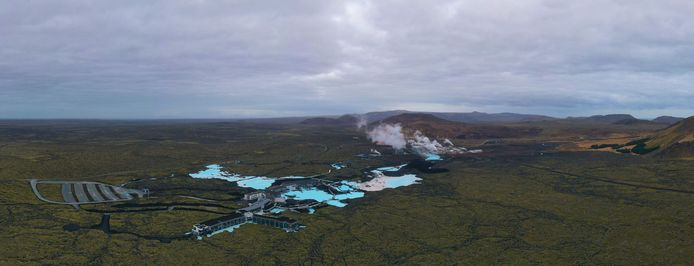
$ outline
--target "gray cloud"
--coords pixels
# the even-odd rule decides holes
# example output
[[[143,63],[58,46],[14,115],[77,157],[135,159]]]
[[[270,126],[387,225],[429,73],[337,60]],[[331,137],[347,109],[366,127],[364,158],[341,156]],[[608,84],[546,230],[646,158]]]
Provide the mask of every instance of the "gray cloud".
[[[545,0],[507,1],[201,1],[60,1],[4,1],[0,3],[0,117],[98,117],[102,118],[243,117],[346,113],[397,108],[434,111],[472,111],[540,113],[561,116],[611,112],[630,113],[645,117],[694,114],[694,18],[692,1],[598,0],[574,1]]]

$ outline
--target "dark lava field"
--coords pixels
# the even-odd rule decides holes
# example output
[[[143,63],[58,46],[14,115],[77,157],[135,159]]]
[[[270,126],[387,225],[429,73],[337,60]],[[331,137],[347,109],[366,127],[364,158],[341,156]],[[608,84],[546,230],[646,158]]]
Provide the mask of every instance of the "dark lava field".
[[[224,265],[494,265],[504,264],[543,265],[687,265],[694,261],[694,167],[693,161],[599,151],[559,149],[572,139],[545,135],[498,141],[453,140],[459,145],[482,149],[484,153],[446,156],[434,166],[448,171],[418,171],[421,183],[367,194],[362,198],[349,200],[346,207],[320,206],[314,213],[290,212],[283,214],[306,225],[301,231],[289,233],[272,227],[249,223],[233,231],[198,240],[185,236],[194,224],[225,215],[241,207],[237,202],[250,190],[226,181],[192,179],[188,174],[217,163],[236,173],[261,176],[318,175],[327,180],[359,180],[366,169],[417,159],[411,154],[401,154],[375,145],[353,127],[228,122],[100,121],[3,121],[0,125],[0,261],[0,265],[35,264],[81,265],[87,264]],[[93,181],[136,189],[148,188],[152,195],[126,202],[84,205],[80,209],[39,201],[32,192],[29,179]],[[383,156],[370,158],[357,157],[373,148],[381,149]],[[348,162],[348,168],[331,172],[330,163]],[[46,191],[47,196],[60,197],[60,191]],[[101,220],[108,213],[108,231]]]

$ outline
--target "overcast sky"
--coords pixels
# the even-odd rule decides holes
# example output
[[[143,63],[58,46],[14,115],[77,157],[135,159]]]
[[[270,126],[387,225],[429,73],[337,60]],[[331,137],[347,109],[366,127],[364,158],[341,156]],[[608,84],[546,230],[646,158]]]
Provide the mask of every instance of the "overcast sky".
[[[560,116],[614,113],[630,113],[642,118],[663,115],[694,116],[694,0],[592,0],[570,1],[563,0],[363,1],[185,1],[5,0],[0,2],[0,118],[226,118],[292,116],[390,110],[516,112]]]

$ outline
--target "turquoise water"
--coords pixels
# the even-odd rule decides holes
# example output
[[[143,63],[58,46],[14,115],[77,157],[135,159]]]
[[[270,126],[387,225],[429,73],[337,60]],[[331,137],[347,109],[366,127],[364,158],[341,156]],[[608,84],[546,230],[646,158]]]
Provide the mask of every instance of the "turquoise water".
[[[400,187],[407,186],[418,183],[419,180],[422,180],[413,174],[407,174],[402,176],[396,177],[389,177],[385,179],[386,187],[389,188],[395,188]]]
[[[194,178],[207,179],[220,179],[225,180],[231,182],[236,182],[242,178],[238,175],[234,174],[230,174],[226,172],[221,170],[223,168],[218,164],[207,165],[207,169],[189,175]]]
[[[286,177],[282,177],[278,178],[278,180],[291,179],[305,179],[309,177],[301,176],[284,176]]]
[[[435,161],[442,160],[441,156],[437,154],[430,154],[424,159],[427,161]]]
[[[335,187],[338,191],[343,192],[347,192],[356,191],[358,186],[359,185],[355,182],[349,181],[343,181],[345,180],[338,182],[339,186]]]
[[[310,188],[303,188],[299,190],[293,190],[282,194],[282,197],[289,199],[302,200],[314,200],[320,202],[327,201],[333,199],[333,195],[327,192],[314,187]]]
[[[241,225],[244,225],[242,224],[238,224],[240,225],[236,225],[224,228],[225,229],[218,230],[213,232],[206,236],[210,237],[220,233],[227,232],[231,233],[236,229],[240,228]],[[201,240],[202,238],[203,237],[198,237],[198,240]]]
[[[387,172],[394,171],[392,172],[398,171],[403,167],[407,165],[408,164],[405,164],[397,166],[384,167],[378,168],[375,170],[382,171],[389,171]]]
[[[329,205],[337,207],[343,207],[347,205],[343,200],[354,199],[363,197],[365,195],[364,192],[354,191],[342,194],[336,194],[334,195],[326,191],[313,187],[311,188],[303,188],[298,190],[294,190],[283,193],[282,196],[287,199],[304,200],[313,200],[319,202],[324,202]]]
[[[302,179],[307,178],[302,176],[287,176],[278,178],[274,178],[261,176],[243,176],[239,174],[223,171],[221,166],[216,164],[206,166],[206,169],[189,175],[194,178],[203,179],[219,179],[231,182],[236,182],[239,187],[243,187],[252,188],[258,190],[268,189],[277,179]]]
[[[329,200],[325,202],[326,204],[337,207],[341,207],[339,208],[346,206],[347,204],[342,202],[338,200]]]
[[[271,178],[265,177],[250,177],[247,179],[245,179],[237,181],[237,185],[241,187],[247,187],[252,188],[258,190],[262,190],[267,188],[271,186],[275,181],[276,180]]]
[[[323,202],[329,205],[337,207],[343,207],[347,205],[346,200],[361,198],[365,196],[365,192],[359,189],[362,183],[351,181],[343,180],[330,184],[335,189],[336,195],[330,192],[316,187],[305,187],[293,189],[282,193],[280,196],[286,199],[305,200],[312,200],[318,202]],[[212,164],[207,166],[205,170],[190,174],[191,177],[202,179],[219,179],[234,182],[240,187],[251,188],[257,190],[264,190],[273,185],[276,180],[291,179],[304,179],[308,177],[300,176],[288,176],[276,178],[261,176],[245,176],[224,171],[220,165],[216,164]],[[413,174],[408,174],[400,176],[384,176],[382,172],[393,172],[398,171],[408,164],[395,166],[381,167],[371,171],[375,178],[383,181],[384,187],[372,191],[377,191],[386,188],[395,188],[417,184],[420,178]],[[274,208],[269,211],[276,214],[284,211],[284,208]],[[315,209],[310,209],[309,213],[315,212]]]
[[[345,165],[341,163],[333,163],[335,164],[331,164],[331,167],[337,170],[339,170],[347,167],[345,166],[347,165]]]
[[[274,214],[280,213],[286,210],[284,208],[280,208],[276,207],[270,210],[270,212]]]
[[[364,197],[364,192],[349,192],[351,193],[342,194],[338,194],[334,196],[334,199],[339,200],[354,199]]]

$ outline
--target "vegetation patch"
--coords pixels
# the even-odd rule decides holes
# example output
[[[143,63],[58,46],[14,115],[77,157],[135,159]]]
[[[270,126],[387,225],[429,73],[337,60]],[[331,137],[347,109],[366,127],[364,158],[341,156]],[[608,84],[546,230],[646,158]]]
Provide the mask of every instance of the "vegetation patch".
[[[644,138],[635,140],[629,142],[622,146],[642,145],[640,144],[645,145],[645,141],[646,142],[651,139],[649,138]]]
[[[632,153],[643,155],[651,152],[658,149],[660,146],[653,147],[651,148],[647,148],[645,143],[640,143],[635,146],[635,147],[631,149]]]
[[[631,153],[631,149],[627,148],[619,148],[621,149],[617,149],[616,152],[623,153]]]
[[[625,145],[615,144],[594,144],[596,145],[591,145],[590,149],[599,149],[608,148],[608,147],[613,149],[617,149],[622,147]]]

